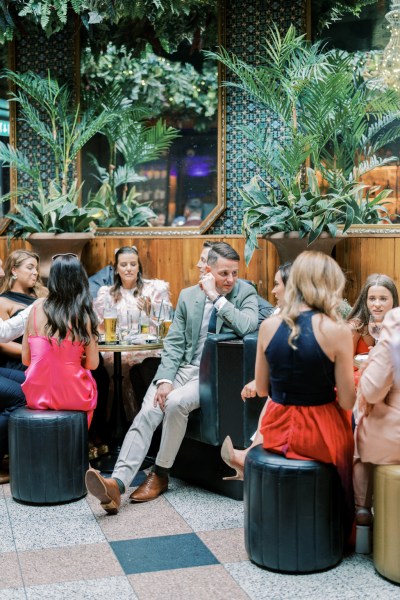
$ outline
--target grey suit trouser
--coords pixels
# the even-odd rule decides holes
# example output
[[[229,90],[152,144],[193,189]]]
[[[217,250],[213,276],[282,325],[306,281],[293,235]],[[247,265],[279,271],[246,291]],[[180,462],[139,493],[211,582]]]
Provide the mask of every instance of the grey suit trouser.
[[[112,477],[121,480],[127,488],[137,473],[148,451],[153,434],[158,425],[163,421],[162,433],[160,447],[156,459],[156,464],[162,467],[168,468],[172,467],[186,431],[189,413],[199,407],[199,366],[187,365],[179,368],[173,383],[174,389],[167,397],[164,413],[158,405],[154,407],[153,402],[157,387],[152,383],[147,391],[140,411],[135,418],[125,437]]]

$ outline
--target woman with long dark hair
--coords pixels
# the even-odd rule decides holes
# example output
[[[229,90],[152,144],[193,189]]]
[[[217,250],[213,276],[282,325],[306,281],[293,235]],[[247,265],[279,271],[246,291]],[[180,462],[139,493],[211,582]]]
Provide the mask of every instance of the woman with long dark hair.
[[[88,413],[88,424],[90,425],[97,399],[97,391],[96,384],[89,370],[97,368],[99,360],[97,344],[97,319],[92,307],[87,275],[76,255],[72,254],[55,255],[49,274],[48,284],[49,296],[34,306],[29,316],[22,344],[22,361],[28,367],[23,387],[28,407],[35,409],[72,410],[81,410]]]
[[[351,326],[353,333],[353,338],[354,354],[367,353],[375,345],[375,341],[369,332],[368,326],[371,315],[379,322],[382,322],[387,312],[392,309],[399,306],[399,301],[397,289],[393,280],[388,276],[384,274],[372,274],[367,279],[352,309],[347,318]]]

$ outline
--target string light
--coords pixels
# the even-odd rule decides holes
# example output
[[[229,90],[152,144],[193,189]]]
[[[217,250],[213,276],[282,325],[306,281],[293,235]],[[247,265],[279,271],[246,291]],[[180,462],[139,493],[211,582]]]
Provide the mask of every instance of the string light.
[[[392,0],[391,5],[391,10],[385,16],[389,23],[389,27],[391,31],[391,36],[389,42],[386,47],[383,54],[382,69],[382,76],[386,84],[391,88],[400,91],[400,0]]]

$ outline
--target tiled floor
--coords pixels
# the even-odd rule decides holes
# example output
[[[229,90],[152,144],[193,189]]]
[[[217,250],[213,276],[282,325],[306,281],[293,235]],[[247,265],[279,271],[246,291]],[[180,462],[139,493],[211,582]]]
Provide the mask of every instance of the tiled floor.
[[[108,516],[101,508],[97,500],[91,497],[62,506],[36,507],[18,504],[11,498],[9,485],[0,486],[0,600],[7,600],[81,600],[158,600],[187,600],[239,600],[249,598],[256,600],[312,599],[325,600],[348,600],[352,599],[375,600],[400,598],[400,588],[377,575],[369,557],[353,555],[347,558],[336,568],[323,573],[308,575],[283,575],[266,571],[249,562],[243,543],[243,503],[207,492],[173,479],[168,492],[157,500],[144,504],[131,504],[126,493],[118,516]]]

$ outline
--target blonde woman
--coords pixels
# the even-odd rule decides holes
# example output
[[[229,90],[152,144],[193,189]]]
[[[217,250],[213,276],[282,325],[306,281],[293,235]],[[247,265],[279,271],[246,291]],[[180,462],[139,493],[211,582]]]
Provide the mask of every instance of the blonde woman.
[[[47,291],[41,282],[39,275],[39,256],[32,252],[25,250],[15,250],[8,257],[4,266],[4,275],[1,281],[0,290],[0,318],[6,320],[16,315],[21,311],[32,304],[37,298],[46,296]],[[22,337],[11,342],[0,344],[0,366],[6,368],[24,370],[21,360]]]
[[[259,396],[270,396],[262,422],[261,431],[264,449],[286,456],[290,459],[315,460],[335,465],[341,478],[348,512],[348,530],[352,522],[353,507],[352,480],[353,438],[351,423],[351,412],[355,399],[355,390],[353,372],[353,344],[351,330],[338,314],[345,282],[344,275],[335,261],[324,253],[307,251],[302,253],[293,264],[286,288],[285,304],[280,313],[264,321],[260,328],[256,361],[256,389]]]

